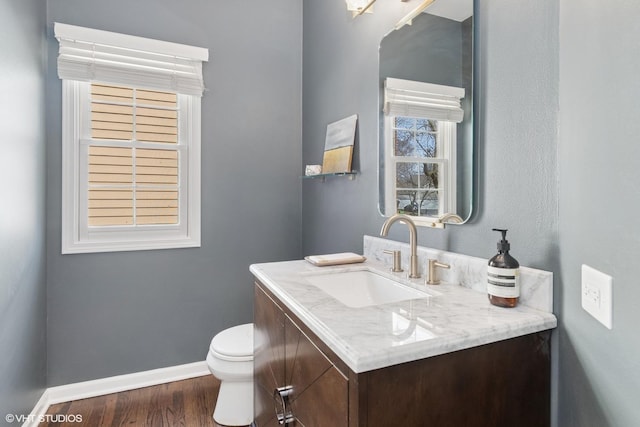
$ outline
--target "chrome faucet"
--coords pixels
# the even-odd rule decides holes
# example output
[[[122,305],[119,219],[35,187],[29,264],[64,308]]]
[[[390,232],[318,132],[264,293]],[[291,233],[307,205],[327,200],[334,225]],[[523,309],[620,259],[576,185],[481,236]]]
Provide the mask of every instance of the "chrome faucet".
[[[417,230],[414,222],[409,216],[401,214],[395,214],[387,219],[384,223],[380,232],[380,236],[386,237],[389,229],[393,223],[399,221],[404,223],[408,226],[410,235],[410,271],[409,278],[419,278],[420,276],[418,269],[417,244]]]

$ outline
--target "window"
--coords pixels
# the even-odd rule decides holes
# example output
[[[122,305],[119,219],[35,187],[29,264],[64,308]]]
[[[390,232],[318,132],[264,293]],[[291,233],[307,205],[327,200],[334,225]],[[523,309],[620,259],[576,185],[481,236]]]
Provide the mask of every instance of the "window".
[[[57,71],[63,80],[63,156],[62,253],[77,253],[191,247],[200,246],[200,104],[202,89],[201,61],[206,59],[205,53],[197,51],[200,59],[183,59],[182,54],[196,48],[60,24],[56,24],[55,31],[61,45]],[[140,47],[153,48],[153,52],[143,51]],[[159,54],[159,48],[164,48],[167,52]]]
[[[385,136],[385,213],[402,213],[416,217],[416,223],[429,224],[436,218],[450,212],[456,212],[456,155],[457,123],[462,120],[463,112],[460,107],[460,100],[464,95],[464,89],[398,79],[387,78],[385,82]]]

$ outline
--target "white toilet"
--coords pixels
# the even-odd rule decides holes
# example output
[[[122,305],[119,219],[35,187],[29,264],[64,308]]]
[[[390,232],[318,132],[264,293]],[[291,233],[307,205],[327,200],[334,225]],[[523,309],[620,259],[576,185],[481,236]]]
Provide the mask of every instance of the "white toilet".
[[[213,416],[215,423],[225,426],[246,426],[252,424],[254,416],[253,405],[253,322],[229,328],[219,333],[212,339],[206,360],[211,373],[221,381],[219,393]]]

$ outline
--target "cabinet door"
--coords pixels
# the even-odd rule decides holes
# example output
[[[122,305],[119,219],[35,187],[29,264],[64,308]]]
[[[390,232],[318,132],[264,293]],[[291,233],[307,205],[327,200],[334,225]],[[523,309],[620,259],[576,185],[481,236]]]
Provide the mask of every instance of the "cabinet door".
[[[286,344],[285,361],[286,384],[291,387],[291,393],[288,399],[288,408],[296,421],[290,425],[310,427],[323,427],[328,426],[339,427],[348,425],[348,380],[341,373],[294,323],[285,315],[285,340]]]
[[[268,427],[280,425],[276,416],[278,402],[274,397],[274,391],[285,383],[285,373],[284,312],[256,285],[254,297],[254,404],[256,425],[263,427]]]
[[[348,423],[348,380],[325,356],[282,310],[260,287],[256,285],[254,299],[254,388],[255,422],[258,427],[274,427],[280,425],[286,425],[290,427],[346,427]]]

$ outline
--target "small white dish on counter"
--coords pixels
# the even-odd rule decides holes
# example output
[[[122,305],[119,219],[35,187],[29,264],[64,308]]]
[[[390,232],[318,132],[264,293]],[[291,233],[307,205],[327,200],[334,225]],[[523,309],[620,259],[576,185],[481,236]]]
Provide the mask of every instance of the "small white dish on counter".
[[[316,266],[328,266],[349,264],[358,263],[363,263],[366,259],[364,256],[350,252],[342,252],[344,253],[339,253],[320,255],[316,255],[306,256],[304,259],[308,262]]]

